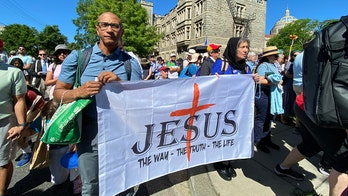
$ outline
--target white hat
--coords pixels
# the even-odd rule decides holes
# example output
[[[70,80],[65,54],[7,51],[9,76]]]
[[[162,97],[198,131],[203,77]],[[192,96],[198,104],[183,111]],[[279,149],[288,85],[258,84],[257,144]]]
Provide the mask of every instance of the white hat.
[[[192,55],[197,52],[193,49],[189,49],[187,53],[186,51],[186,55]]]
[[[175,53],[171,53],[170,56],[170,57],[174,57],[175,56],[176,58],[176,54]]]

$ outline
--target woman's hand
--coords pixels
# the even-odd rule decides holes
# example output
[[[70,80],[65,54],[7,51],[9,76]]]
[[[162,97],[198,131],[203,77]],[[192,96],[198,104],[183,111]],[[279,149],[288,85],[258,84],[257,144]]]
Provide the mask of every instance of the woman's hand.
[[[22,131],[24,130],[24,126],[14,126],[16,127],[12,127],[8,132],[8,136],[7,139],[10,140],[14,141],[19,139],[21,136]]]
[[[257,82],[257,84],[265,84],[263,85],[268,84],[268,81],[266,77],[264,76],[260,76],[257,78],[259,78]]]
[[[258,74],[259,73],[252,74],[253,76],[254,82],[257,83],[259,82],[260,78]]]

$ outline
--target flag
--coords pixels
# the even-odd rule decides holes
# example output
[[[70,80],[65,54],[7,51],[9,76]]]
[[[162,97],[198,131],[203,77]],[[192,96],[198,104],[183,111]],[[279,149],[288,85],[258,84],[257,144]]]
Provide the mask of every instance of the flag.
[[[115,195],[129,188],[161,176],[193,167],[220,161],[251,158],[253,153],[254,89],[255,85],[251,74],[234,75],[208,76],[183,79],[116,82],[105,84],[101,90],[96,96],[98,116],[99,184],[99,195]],[[227,84],[239,84],[237,85],[225,85]]]
[[[207,35],[204,43],[205,46],[208,46],[208,40]]]

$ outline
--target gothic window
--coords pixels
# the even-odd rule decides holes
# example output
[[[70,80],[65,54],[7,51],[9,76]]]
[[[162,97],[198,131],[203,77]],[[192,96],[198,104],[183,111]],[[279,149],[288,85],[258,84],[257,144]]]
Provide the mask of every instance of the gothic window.
[[[234,24],[234,32],[233,33],[234,37],[241,37],[244,30],[244,26],[241,24]]]
[[[243,18],[243,17],[245,14],[245,12],[246,6],[241,4],[237,3],[235,7],[235,13],[234,13],[236,17]]]
[[[175,45],[176,44],[175,39],[176,41],[176,37],[175,33],[172,33],[171,36],[171,45]]]
[[[202,37],[202,31],[203,30],[202,26],[203,28],[202,21],[200,21],[196,23],[195,26],[195,38]]]
[[[203,11],[203,1],[202,0],[197,2],[196,1],[195,8],[195,16],[201,15]]]
[[[190,27],[186,27],[186,40],[190,40],[190,33],[191,35]]]

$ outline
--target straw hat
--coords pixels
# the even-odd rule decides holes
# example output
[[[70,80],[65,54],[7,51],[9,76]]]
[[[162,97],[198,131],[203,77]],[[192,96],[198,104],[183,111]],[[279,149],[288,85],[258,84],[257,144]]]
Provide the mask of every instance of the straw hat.
[[[198,61],[199,55],[198,53],[194,53],[192,56],[190,61],[188,62],[193,63],[194,63]]]
[[[277,47],[275,46],[269,46],[263,49],[263,53],[262,55],[263,57],[272,55],[279,54],[279,51]]]
[[[150,63],[150,61],[146,58],[141,58],[140,63],[142,65],[146,65]]]

